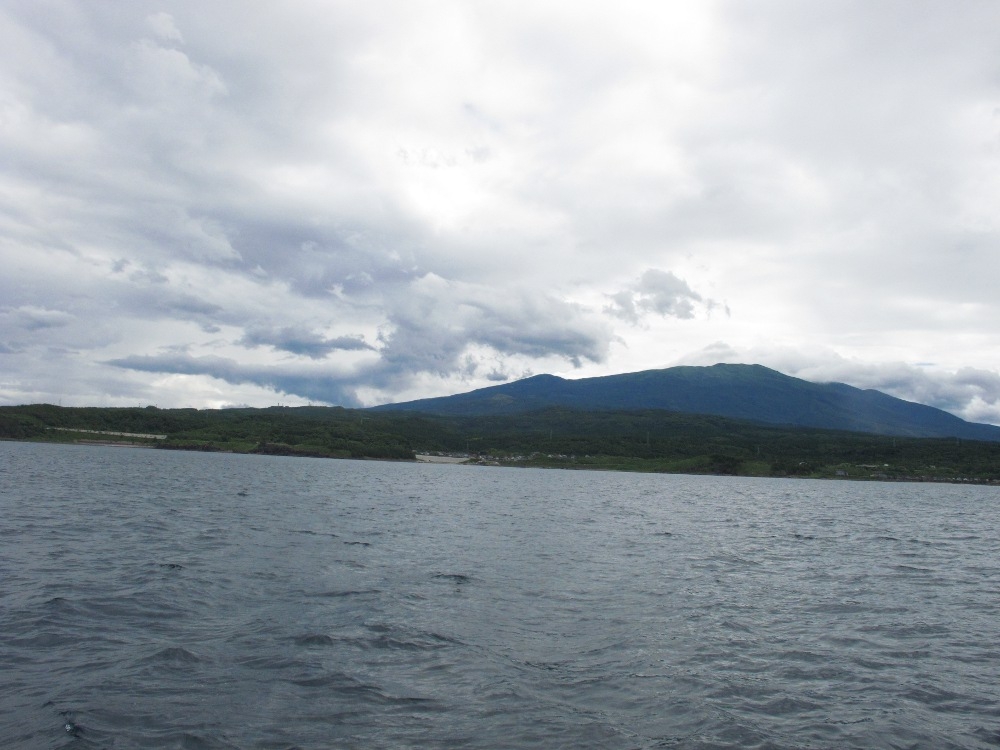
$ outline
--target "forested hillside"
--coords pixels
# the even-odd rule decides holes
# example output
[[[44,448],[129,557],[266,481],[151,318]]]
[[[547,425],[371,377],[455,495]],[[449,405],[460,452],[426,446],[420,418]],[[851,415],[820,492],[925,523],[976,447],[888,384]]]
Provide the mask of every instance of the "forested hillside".
[[[470,460],[512,465],[769,476],[798,476],[955,481],[1000,481],[1000,443],[949,438],[920,439],[802,428],[784,428],[718,417],[649,410],[596,412],[554,408],[526,414],[462,417],[321,407],[211,410],[138,408],[79,408],[35,405],[0,408],[0,438],[55,442],[122,443],[168,449],[202,450],[340,458],[414,459],[416,453],[441,453],[469,456]]]
[[[708,414],[775,425],[843,430],[909,437],[958,437],[968,439],[1000,441],[1000,426],[970,423],[940,409],[895,398],[875,390],[864,390],[840,383],[816,383],[794,378],[759,365],[721,364],[708,367],[680,367],[573,380],[543,375],[451,396],[380,406],[371,411],[412,411],[458,416],[480,416],[525,413],[551,407],[565,407],[580,411],[603,411],[653,409],[693,414]]]

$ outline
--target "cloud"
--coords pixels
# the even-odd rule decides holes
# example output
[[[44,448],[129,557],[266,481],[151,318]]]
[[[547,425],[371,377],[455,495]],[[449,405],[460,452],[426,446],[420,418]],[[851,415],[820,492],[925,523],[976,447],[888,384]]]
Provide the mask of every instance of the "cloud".
[[[206,376],[236,385],[248,383],[268,389],[277,394],[295,395],[322,402],[353,406],[358,404],[349,387],[345,387],[343,374],[320,370],[306,370],[299,368],[285,368],[276,366],[258,367],[242,364],[233,359],[209,355],[196,357],[183,353],[156,355],[139,355],[110,360],[105,364],[115,367],[140,372],[185,375]]]
[[[150,15],[146,19],[146,24],[153,33],[160,38],[166,41],[173,41],[183,44],[183,38],[180,32],[177,28],[173,18],[170,14],[163,12],[158,12]]]
[[[28,332],[35,332],[47,329],[65,327],[74,322],[74,316],[64,311],[47,309],[28,305],[5,311],[0,314],[11,327]]]
[[[591,316],[581,307],[542,293],[531,294],[519,289],[496,289],[487,286],[450,281],[434,274],[427,274],[410,282],[389,300],[388,325],[383,335],[382,364],[371,374],[389,382],[414,371],[445,375],[463,369],[463,357],[472,346],[482,346],[499,355],[522,355],[529,358],[560,357],[578,368],[584,360],[600,362],[606,358],[613,334],[610,327]]]
[[[612,302],[606,309],[611,314],[634,324],[638,323],[643,316],[650,313],[665,317],[688,319],[694,318],[696,305],[703,305],[710,309],[716,305],[712,300],[704,301],[700,295],[692,290],[688,284],[671,272],[652,268],[646,270],[636,282],[625,289],[610,295]]]
[[[993,281],[1000,276],[1000,158],[994,35],[1000,7],[980,2],[901,13],[896,5],[762,3],[509,3],[499,6],[458,2],[350,4],[294,0],[281,8],[235,2],[116,5],[60,0],[55,4],[9,3],[0,8],[0,335],[6,367],[0,403],[32,399],[82,403],[164,394],[159,404],[268,403],[296,392],[372,402],[440,395],[529,372],[592,376],[664,366],[717,342],[803,374],[844,373],[969,414],[996,419],[990,374],[1000,373],[1000,305]],[[159,370],[101,364],[156,361],[179,351],[227,377]]]
[[[429,274],[405,283],[407,288],[385,298],[385,321],[376,348],[359,336],[328,337],[303,327],[268,328],[250,326],[235,344],[252,348],[267,346],[316,361],[319,368],[290,362],[280,364],[242,363],[235,358],[212,355],[193,356],[187,351],[117,357],[105,362],[115,367],[142,372],[208,376],[235,384],[250,383],[282,393],[331,403],[356,404],[372,400],[361,393],[383,393],[405,388],[415,376],[493,382],[511,377],[497,369],[497,362],[519,357],[530,360],[552,358],[565,360],[577,368],[584,361],[598,362],[607,357],[612,330],[581,307],[545,295],[526,300],[510,292],[454,282]],[[330,355],[340,352],[355,352],[368,355],[350,367],[326,361]]]
[[[372,346],[364,341],[363,336],[341,336],[333,338],[327,338],[320,334],[301,327],[290,327],[279,329],[256,328],[247,331],[237,343],[247,347],[270,346],[278,350],[315,359],[322,359],[335,351],[375,350]]]

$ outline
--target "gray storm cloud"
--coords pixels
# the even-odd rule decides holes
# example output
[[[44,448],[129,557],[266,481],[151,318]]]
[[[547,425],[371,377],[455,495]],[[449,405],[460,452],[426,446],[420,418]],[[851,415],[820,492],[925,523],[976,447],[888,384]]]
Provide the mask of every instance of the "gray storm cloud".
[[[156,355],[140,355],[111,360],[105,363],[113,367],[140,372],[208,376],[234,385],[249,384],[267,388],[279,393],[298,395],[310,400],[354,406],[359,405],[351,389],[345,387],[327,372],[310,373],[300,368],[291,368],[276,366],[255,367],[227,358],[208,355],[196,357],[184,353]]]
[[[248,331],[237,343],[248,347],[269,346],[281,351],[306,356],[313,359],[322,359],[335,352],[340,351],[373,350],[372,346],[364,341],[362,336],[342,336],[329,338],[305,328],[286,327],[281,329],[256,328]]]
[[[600,362],[606,358],[612,334],[609,327],[588,317],[582,308],[547,295],[531,295],[519,290],[494,289],[487,286],[450,282],[435,275],[428,275],[412,283],[408,293],[399,295],[389,316],[391,331],[384,335],[383,370],[398,376],[412,371],[444,374],[461,367],[463,355],[470,345],[483,345],[503,355],[521,354],[530,357],[561,357],[578,367],[582,361]]]

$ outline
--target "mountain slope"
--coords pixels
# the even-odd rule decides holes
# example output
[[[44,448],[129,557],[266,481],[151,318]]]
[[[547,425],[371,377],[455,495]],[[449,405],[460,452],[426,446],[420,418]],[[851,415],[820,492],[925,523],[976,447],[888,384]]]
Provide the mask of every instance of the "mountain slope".
[[[681,367],[575,380],[543,375],[451,396],[378,406],[373,409],[465,416],[521,413],[556,406],[591,411],[657,409],[686,413],[715,415],[770,424],[803,426],[912,437],[952,437],[1000,442],[1000,427],[966,422],[937,408],[898,399],[874,390],[864,390],[838,383],[818,384],[791,377],[759,365],[719,364],[708,367]]]

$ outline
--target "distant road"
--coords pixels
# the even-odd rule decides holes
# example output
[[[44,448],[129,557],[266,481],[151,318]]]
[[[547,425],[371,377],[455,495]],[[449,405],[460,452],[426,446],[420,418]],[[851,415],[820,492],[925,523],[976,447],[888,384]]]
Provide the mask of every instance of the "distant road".
[[[166,439],[167,435],[146,434],[114,431],[105,431],[84,429],[56,427],[50,427],[46,429],[81,433],[107,435],[115,436],[139,438],[162,440]]]

